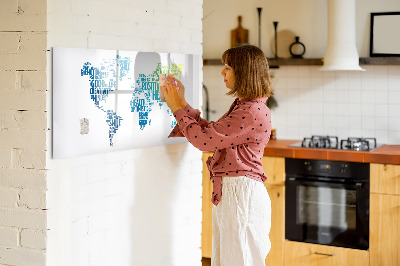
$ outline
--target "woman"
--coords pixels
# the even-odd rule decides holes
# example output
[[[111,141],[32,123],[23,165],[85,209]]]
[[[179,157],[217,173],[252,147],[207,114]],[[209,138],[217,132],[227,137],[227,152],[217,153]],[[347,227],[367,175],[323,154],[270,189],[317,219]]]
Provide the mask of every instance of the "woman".
[[[207,164],[213,184],[212,201],[214,205],[212,210],[213,236],[212,265],[232,266],[237,265],[265,265],[265,259],[270,249],[269,235],[271,220],[271,205],[269,196],[263,183],[266,179],[261,162],[264,149],[268,142],[270,136],[271,124],[270,111],[266,105],[266,100],[272,94],[268,64],[265,56],[259,48],[251,45],[244,45],[226,50],[222,56],[222,61],[225,65],[221,72],[225,85],[229,90],[228,95],[232,95],[237,97],[228,111],[217,122],[209,122],[200,117],[200,110],[195,110],[184,100],[184,86],[176,79],[170,78],[162,89],[167,103],[178,123],[169,137],[186,137],[192,145],[203,151],[214,151],[214,155],[208,158]]]

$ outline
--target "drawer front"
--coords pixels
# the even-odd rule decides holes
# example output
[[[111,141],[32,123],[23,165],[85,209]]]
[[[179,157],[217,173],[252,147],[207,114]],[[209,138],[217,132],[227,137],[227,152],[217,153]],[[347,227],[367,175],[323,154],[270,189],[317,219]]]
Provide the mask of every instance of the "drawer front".
[[[314,266],[335,266],[340,265],[344,266],[348,265],[355,266],[362,266],[369,265],[369,253],[368,251],[352,249],[337,247],[313,244],[285,240],[285,250],[284,254],[285,260],[285,266],[298,266],[302,265],[307,266],[311,265]]]

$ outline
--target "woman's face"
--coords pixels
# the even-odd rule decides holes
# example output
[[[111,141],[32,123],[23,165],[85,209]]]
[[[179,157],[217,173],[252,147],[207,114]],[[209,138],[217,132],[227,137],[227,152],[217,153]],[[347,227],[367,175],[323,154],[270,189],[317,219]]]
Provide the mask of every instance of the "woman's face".
[[[225,85],[227,88],[232,89],[234,88],[235,81],[235,77],[233,69],[228,65],[226,63],[223,69],[222,68],[221,75],[223,76]]]

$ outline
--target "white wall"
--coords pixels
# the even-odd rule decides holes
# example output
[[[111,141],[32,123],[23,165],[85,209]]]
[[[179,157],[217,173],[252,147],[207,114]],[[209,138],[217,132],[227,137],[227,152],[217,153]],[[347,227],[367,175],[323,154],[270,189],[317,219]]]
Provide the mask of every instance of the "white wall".
[[[238,24],[237,17],[242,15],[242,26],[249,31],[249,44],[258,45],[258,7],[262,7],[261,20],[261,48],[268,58],[273,55],[272,49],[274,33],[273,21],[278,21],[278,31],[289,30],[294,32],[307,47],[307,57],[316,57],[322,50],[327,36],[323,30],[327,25],[325,18],[327,14],[326,1],[316,0],[304,0],[300,1],[290,0],[272,1],[274,0],[252,0],[248,1],[234,0],[223,0],[219,1],[205,0],[204,5],[203,31],[204,33],[204,58],[220,58],[222,53],[230,47],[230,31],[236,28]],[[322,40],[318,43],[314,40]]]
[[[49,152],[47,158],[49,171],[47,196],[49,212],[48,223],[48,249],[47,264],[60,266],[85,265],[201,265],[201,197],[202,165],[200,152],[187,143],[182,144],[163,146],[101,154],[70,159],[54,160]],[[202,0],[135,0],[48,0],[48,48],[55,46],[131,50],[202,54],[202,23]],[[51,130],[47,136],[49,151],[51,151]],[[51,75],[48,80],[50,90],[48,101],[50,107],[51,93]],[[51,129],[51,110],[49,109],[49,128]],[[51,72],[51,61],[47,70]]]
[[[210,0],[204,0],[204,16],[203,20],[204,44],[204,58],[220,58],[221,54],[230,46],[230,31],[237,27],[237,16],[242,15],[242,26],[249,30],[249,43],[258,45],[258,15],[257,8],[262,7],[261,22],[261,47],[267,57],[273,56],[273,48],[274,32],[273,21],[278,21],[278,31],[291,31],[296,35],[300,37],[300,41],[304,43],[306,47],[306,53],[304,56],[308,58],[320,58],[324,56],[327,39],[327,0],[282,0],[278,1],[270,0],[252,0],[248,1],[234,0],[222,0],[218,1]],[[370,12],[400,11],[400,2],[397,0],[356,0],[356,39],[357,47],[360,57],[369,57]]]
[[[376,137],[378,142],[384,144],[400,144],[400,66],[388,66],[368,65],[365,72],[340,71],[336,72],[321,72],[318,66],[282,66],[278,69],[272,69],[274,91],[279,107],[272,111],[272,124],[277,130],[277,138],[301,139],[313,135],[336,135],[340,138],[355,137]],[[236,27],[236,16],[243,15],[243,27],[250,29],[250,43],[257,45],[258,21],[257,6],[263,7],[262,48],[268,57],[273,53],[268,45],[273,38],[273,30],[272,21],[278,20],[282,27],[278,26],[278,30],[290,29],[300,36],[307,48],[306,57],[323,57],[326,45],[326,1],[311,1],[307,0],[297,1],[229,1],[213,1],[205,0],[203,25],[204,37],[204,58],[220,58],[223,51],[230,47],[229,31]],[[357,47],[361,57],[369,57],[369,12],[400,11],[400,2],[390,0],[356,1],[357,15]],[[227,90],[220,75],[222,66],[205,66],[203,70],[204,76],[204,83],[208,88],[210,95],[210,109],[217,112],[210,115],[210,120],[217,120],[229,107],[233,99],[224,95]],[[217,34],[222,37],[216,39]]]
[[[34,5],[29,1],[0,1],[0,265],[44,265],[46,260],[46,171],[46,68],[46,0],[37,0]]]

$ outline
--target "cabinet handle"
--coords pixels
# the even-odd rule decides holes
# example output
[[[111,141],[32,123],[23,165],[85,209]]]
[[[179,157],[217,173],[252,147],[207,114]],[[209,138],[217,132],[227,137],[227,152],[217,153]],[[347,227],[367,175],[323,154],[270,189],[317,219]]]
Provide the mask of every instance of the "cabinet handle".
[[[331,256],[335,256],[335,254],[328,254],[324,253],[314,252],[314,254],[319,255]]]

